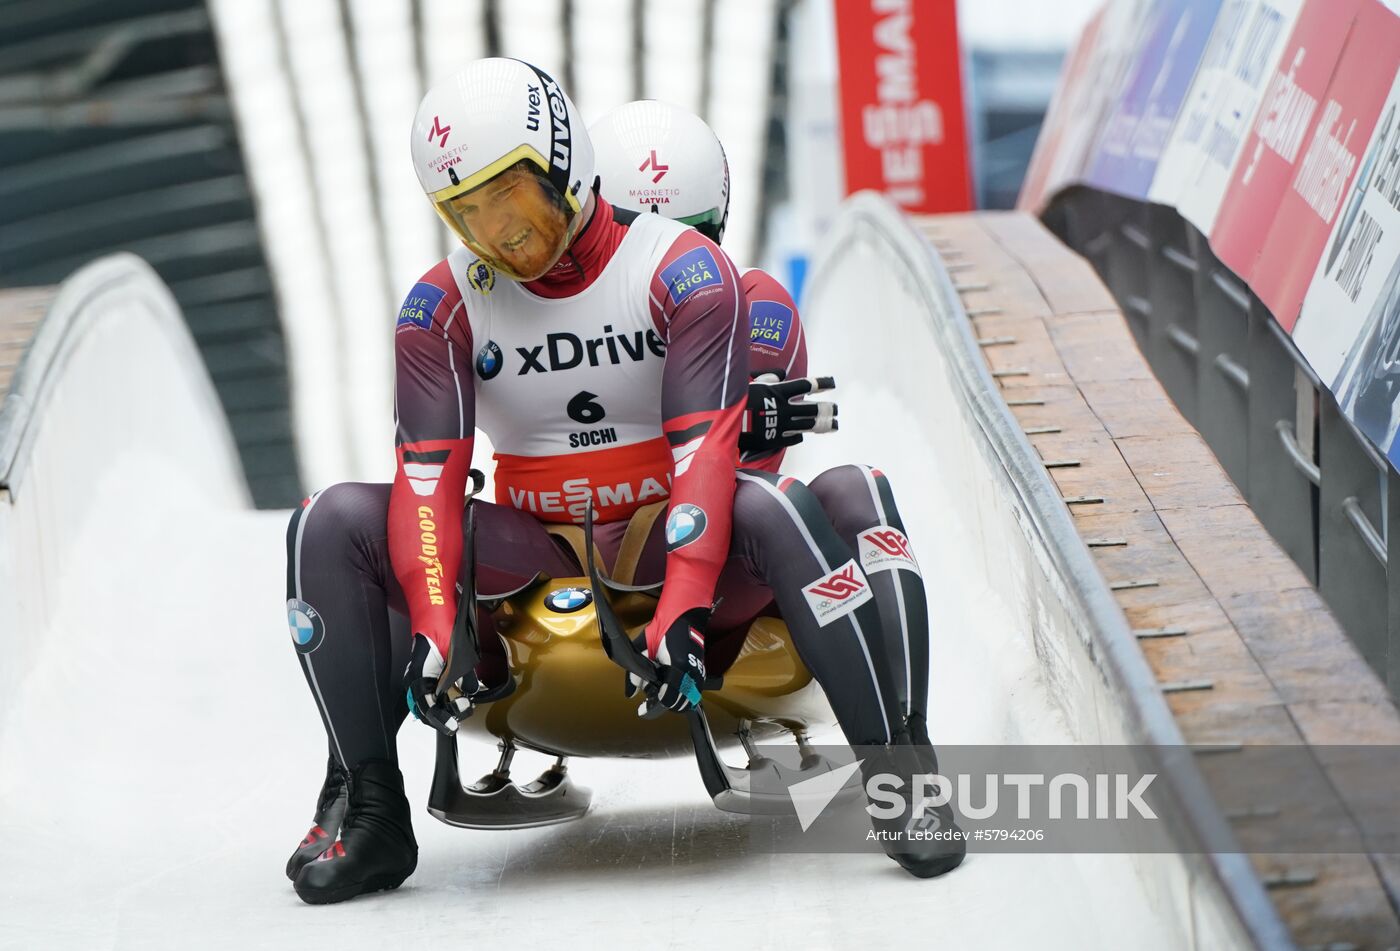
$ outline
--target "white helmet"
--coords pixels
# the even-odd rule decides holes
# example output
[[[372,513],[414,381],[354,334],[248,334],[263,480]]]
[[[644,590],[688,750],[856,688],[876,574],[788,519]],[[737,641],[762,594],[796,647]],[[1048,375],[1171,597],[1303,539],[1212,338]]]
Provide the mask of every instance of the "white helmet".
[[[656,100],[639,100],[617,107],[591,126],[602,196],[615,206],[645,212],[655,212],[693,226],[716,242],[721,240],[727,219],[729,196],[729,170],[724,150],[716,134],[701,118],[681,108]]]
[[[594,178],[594,154],[589,134],[572,102],[554,80],[539,68],[515,59],[491,58],[474,61],[428,92],[418,107],[412,133],[412,157],[419,182],[448,226],[484,261],[516,280],[532,280],[544,274],[560,258],[581,227],[584,209]]]

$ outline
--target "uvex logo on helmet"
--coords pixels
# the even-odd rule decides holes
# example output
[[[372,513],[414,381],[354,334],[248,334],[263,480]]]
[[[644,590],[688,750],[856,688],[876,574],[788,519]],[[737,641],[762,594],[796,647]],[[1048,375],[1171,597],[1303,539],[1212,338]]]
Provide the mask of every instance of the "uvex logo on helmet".
[[[568,112],[563,94],[558,85],[552,78],[544,77],[544,86],[548,100],[553,129],[553,141],[551,155],[551,164],[566,175],[569,171],[572,141]]]

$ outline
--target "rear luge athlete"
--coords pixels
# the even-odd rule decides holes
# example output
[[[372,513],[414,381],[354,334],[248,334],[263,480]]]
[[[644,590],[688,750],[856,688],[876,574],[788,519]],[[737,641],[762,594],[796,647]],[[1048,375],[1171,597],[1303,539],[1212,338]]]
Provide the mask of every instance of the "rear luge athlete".
[[[806,665],[823,689],[848,742],[888,750],[890,759],[912,749],[878,608],[853,549],[834,529],[812,490],[790,477],[739,468],[739,440],[747,400],[751,328],[742,276],[713,240],[668,217],[617,210],[597,194],[590,136],[564,91],[544,72],[519,60],[489,59],[472,63],[425,96],[411,130],[414,168],[433,206],[463,243],[411,288],[395,324],[397,471],[392,485],[338,484],[313,495],[291,520],[288,532],[288,614],[297,655],[327,732],[330,757],[313,828],[286,867],[299,897],[311,903],[333,902],[400,885],[416,868],[417,847],[397,759],[396,732],[408,712],[449,736],[477,698],[489,695],[511,676],[500,653],[454,683],[462,699],[439,702],[463,566],[465,497],[478,425],[494,445],[496,502],[474,501],[477,594],[484,600],[516,592],[537,578],[582,575],[575,557],[548,534],[546,523],[579,523],[591,508],[604,567],[614,562],[633,514],[669,504],[646,535],[634,581],[666,581],[644,640],[663,677],[657,700],[676,712],[698,703],[706,676],[706,641],[775,603]],[[891,857],[916,876],[938,875],[962,861],[961,842],[884,838]],[[847,593],[813,606],[802,589],[839,576]],[[934,809],[944,828],[954,827],[951,808]]]
[[[665,216],[689,225],[720,245],[729,216],[730,180],[725,150],[712,128],[697,115],[660,100],[639,100],[615,108],[590,126],[601,196],[618,209]],[[819,474],[808,486],[840,536],[859,559],[879,611],[895,692],[911,738],[928,747],[927,708],[929,660],[929,617],[922,579],[887,477],[879,470],[865,465],[844,465]],[[824,433],[836,428],[836,405],[805,400],[806,395],[833,387],[831,377],[808,378],[806,335],[796,304],[780,282],[760,268],[747,268],[740,273],[748,305],[750,395],[740,446],[743,467],[779,473],[786,449],[808,433]]]

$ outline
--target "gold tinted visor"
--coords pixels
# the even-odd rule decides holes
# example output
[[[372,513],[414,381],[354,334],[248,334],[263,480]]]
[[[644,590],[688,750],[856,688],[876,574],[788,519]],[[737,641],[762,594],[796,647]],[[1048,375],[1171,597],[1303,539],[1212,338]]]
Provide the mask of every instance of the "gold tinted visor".
[[[557,262],[576,233],[581,205],[576,196],[561,193],[547,175],[548,166],[536,150],[524,145],[461,183],[441,190],[432,196],[436,211],[467,246],[495,269],[518,281],[532,281],[542,276]]]

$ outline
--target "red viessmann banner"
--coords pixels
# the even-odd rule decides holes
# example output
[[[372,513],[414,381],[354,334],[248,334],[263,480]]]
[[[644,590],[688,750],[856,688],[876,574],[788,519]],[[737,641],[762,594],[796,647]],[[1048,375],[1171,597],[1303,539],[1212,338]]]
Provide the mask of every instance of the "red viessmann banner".
[[[870,188],[881,192],[907,211],[926,213],[968,210],[971,204],[971,181],[967,150],[955,0],[835,0],[846,184],[847,193]]]

